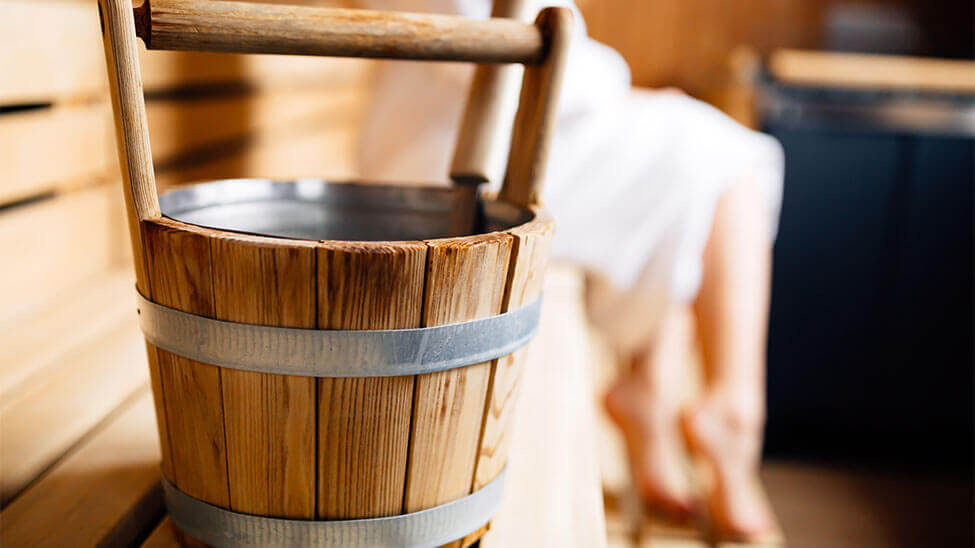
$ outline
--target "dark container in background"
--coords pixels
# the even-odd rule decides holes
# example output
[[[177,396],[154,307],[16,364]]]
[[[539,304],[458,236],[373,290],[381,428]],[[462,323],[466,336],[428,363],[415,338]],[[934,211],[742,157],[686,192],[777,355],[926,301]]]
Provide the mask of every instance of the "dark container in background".
[[[785,190],[779,233],[775,248],[769,340],[767,455],[956,470],[971,474],[973,422],[973,303],[973,187],[975,183],[975,96],[925,93],[841,90],[788,86],[767,78],[762,82],[760,107],[763,130],[780,139],[786,154]]]

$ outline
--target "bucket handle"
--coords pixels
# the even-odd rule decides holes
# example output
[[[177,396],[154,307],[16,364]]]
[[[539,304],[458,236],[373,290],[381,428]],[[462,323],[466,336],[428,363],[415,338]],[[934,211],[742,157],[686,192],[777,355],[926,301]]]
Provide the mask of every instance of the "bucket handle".
[[[232,2],[214,2],[198,0],[147,0],[133,9],[130,0],[98,0],[128,218],[135,245],[140,221],[161,217],[155,185],[138,53],[137,36],[151,49],[248,53],[266,53],[490,63],[519,63],[525,65],[518,108],[514,122],[506,171],[499,199],[522,207],[537,203],[546,164],[573,16],[567,8],[545,8],[531,25],[500,18],[480,20],[454,16]],[[451,172],[455,178],[486,179],[486,145],[494,116],[498,99],[493,94],[484,101],[468,101],[471,121],[461,134],[478,136],[461,144]],[[140,254],[141,244],[133,249]]]

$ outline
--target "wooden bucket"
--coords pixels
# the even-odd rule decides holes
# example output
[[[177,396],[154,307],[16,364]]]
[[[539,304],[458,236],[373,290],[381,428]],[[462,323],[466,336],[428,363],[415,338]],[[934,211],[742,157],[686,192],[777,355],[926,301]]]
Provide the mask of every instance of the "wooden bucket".
[[[213,545],[338,545],[347,546],[468,544],[480,537],[497,506],[505,459],[505,440],[524,351],[514,351],[531,336],[553,224],[536,203],[545,162],[571,20],[567,9],[544,9],[533,26],[504,19],[476,21],[455,17],[218,2],[159,0],[132,10],[128,0],[100,0],[123,180],[162,452],[163,485],[171,518],[188,535]],[[137,34],[152,48],[514,63],[526,65],[504,183],[497,199],[477,198],[476,183],[483,182],[492,121],[499,109],[501,78],[486,64],[477,70],[451,172],[455,187],[399,187],[302,181],[237,180],[203,184],[156,196],[137,56]]]

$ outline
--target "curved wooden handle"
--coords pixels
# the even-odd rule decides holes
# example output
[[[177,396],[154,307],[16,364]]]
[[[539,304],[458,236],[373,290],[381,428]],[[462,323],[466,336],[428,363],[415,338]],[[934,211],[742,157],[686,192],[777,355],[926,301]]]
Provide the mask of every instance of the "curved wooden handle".
[[[123,192],[135,266],[137,287],[145,295],[149,294],[148,278],[140,222],[161,217],[155,184],[141,74],[139,65],[137,40],[131,29],[134,24],[130,0],[99,0],[99,11],[102,21],[103,43],[115,120],[117,149],[123,182]]]
[[[193,0],[148,0],[136,10],[137,33],[149,49],[355,57],[489,63],[539,63],[544,55],[544,40],[537,27],[508,19],[478,20],[455,16],[233,2]]]
[[[518,110],[515,118],[505,176],[498,199],[523,207],[538,204],[548,160],[548,155],[556,120],[558,102],[571,34],[573,16],[571,10],[564,8],[546,8],[539,13],[535,23],[544,35],[548,49],[542,63],[526,67],[522,83]]]
[[[205,51],[251,52],[435,60],[471,61],[483,63],[522,63],[526,65],[505,178],[499,198],[524,207],[537,202],[548,153],[572,22],[571,10],[563,8],[547,8],[540,13],[533,26],[502,18],[479,21],[461,17],[191,0],[149,0],[133,10],[129,0],[98,0],[122,167],[129,224],[136,256],[143,256],[139,222],[160,217],[153,172],[135,29],[149,47]],[[137,266],[140,282],[145,282],[145,271]],[[475,131],[483,132],[487,124],[475,123]],[[490,112],[494,99],[487,98],[486,107]]]

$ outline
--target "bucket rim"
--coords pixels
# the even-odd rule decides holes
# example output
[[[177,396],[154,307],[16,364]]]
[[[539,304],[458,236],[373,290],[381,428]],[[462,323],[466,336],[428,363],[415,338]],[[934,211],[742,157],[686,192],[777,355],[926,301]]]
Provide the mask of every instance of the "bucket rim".
[[[494,192],[482,192],[480,196],[485,215],[485,230],[473,234],[451,235],[435,235],[413,238],[318,238],[295,236],[223,226],[219,223],[197,222],[191,219],[191,213],[210,207],[254,204],[259,202],[288,201],[327,204],[342,212],[344,208],[378,211],[389,209],[397,209],[432,218],[448,216],[455,199],[460,195],[456,187],[433,183],[412,183],[394,184],[361,180],[333,180],[321,178],[227,178],[184,183],[159,194],[161,215],[177,227],[217,234],[227,234],[287,245],[315,244],[354,245],[410,244],[465,239],[478,239],[496,237],[509,231],[538,222],[549,222],[550,218],[541,206],[522,207],[498,200]]]

